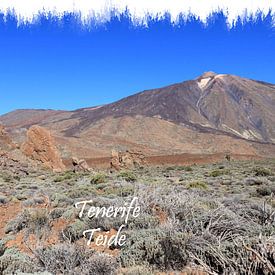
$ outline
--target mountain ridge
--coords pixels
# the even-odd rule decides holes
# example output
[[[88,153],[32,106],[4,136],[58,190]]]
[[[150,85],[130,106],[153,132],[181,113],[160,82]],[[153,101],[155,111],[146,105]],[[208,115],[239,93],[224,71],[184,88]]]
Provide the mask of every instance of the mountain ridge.
[[[195,126],[198,124],[205,128],[210,128],[224,132],[229,132],[240,136],[246,138],[249,136],[253,140],[272,142],[275,137],[273,134],[272,139],[265,129],[260,130],[262,122],[260,117],[257,121],[257,116],[254,115],[255,122],[250,123],[250,127],[255,125],[254,133],[250,128],[244,135],[236,130],[234,127],[219,125],[219,121],[221,118],[221,114],[213,115],[213,111],[221,111],[226,102],[220,102],[219,110],[215,109],[215,107],[207,102],[206,104],[202,101],[212,96],[213,92],[218,93],[224,92],[227,99],[221,98],[221,95],[216,95],[209,99],[214,100],[220,97],[222,100],[231,100],[231,106],[241,101],[244,93],[243,89],[237,87],[238,83],[234,83],[240,81],[239,77],[228,75],[222,75],[216,74],[211,76],[208,85],[202,88],[198,85],[198,80],[210,78],[205,74],[194,80],[191,80],[171,85],[165,87],[141,92],[122,99],[113,103],[105,105],[95,110],[75,111],[73,117],[80,117],[83,123],[78,127],[65,131],[69,135],[78,132],[82,127],[84,128],[91,123],[107,116],[119,117],[125,115],[143,115],[151,117],[157,116],[163,119],[177,123],[182,123]],[[251,97],[243,101],[244,109],[240,115],[245,116],[244,112],[249,112],[249,106],[253,101]],[[229,83],[233,79],[233,83],[230,88],[226,91],[221,87],[225,81],[220,78],[229,78]],[[254,94],[254,103],[260,105],[258,101],[263,101],[263,98],[258,99],[262,94]],[[274,93],[273,95],[273,105],[266,109],[273,115],[272,120],[275,124],[274,112],[270,111],[274,106]],[[256,85],[254,80],[245,80],[245,82],[249,81]],[[232,116],[231,121],[238,120]],[[260,106],[258,108],[254,113],[259,112]],[[263,104],[268,106],[268,101]],[[235,105],[235,110],[239,107]],[[230,113],[230,108],[226,111]],[[242,78],[241,85],[244,82]],[[232,93],[227,91],[231,89]],[[272,127],[271,123],[268,126]],[[245,124],[249,123],[247,120]]]
[[[29,127],[36,124],[51,130],[59,142],[65,156],[72,154],[95,156],[107,156],[113,147],[124,150],[128,148],[143,150],[151,155],[160,155],[172,153],[204,153],[232,151],[258,155],[266,152],[272,155],[275,141],[275,85],[227,74],[218,74],[211,72],[206,72],[197,78],[155,89],[143,91],[109,104],[78,109],[73,111],[51,110],[19,110],[0,116],[0,121],[18,142]],[[260,146],[270,147],[272,149],[261,149]]]

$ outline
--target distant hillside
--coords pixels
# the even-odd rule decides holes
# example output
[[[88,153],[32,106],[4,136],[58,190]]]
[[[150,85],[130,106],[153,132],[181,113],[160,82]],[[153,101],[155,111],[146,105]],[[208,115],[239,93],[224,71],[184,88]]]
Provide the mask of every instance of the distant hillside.
[[[16,139],[31,125],[38,124],[52,130],[62,148],[64,156],[72,154],[88,157],[107,156],[112,148],[124,149],[129,148],[142,150],[150,155],[188,153],[211,153],[228,152],[257,155],[273,155],[275,143],[275,85],[231,75],[216,74],[209,71],[196,79],[179,83],[162,88],[142,92],[113,103],[102,106],[81,109],[69,112],[65,111],[41,110],[18,110],[7,114],[0,117],[0,123],[4,124]]]

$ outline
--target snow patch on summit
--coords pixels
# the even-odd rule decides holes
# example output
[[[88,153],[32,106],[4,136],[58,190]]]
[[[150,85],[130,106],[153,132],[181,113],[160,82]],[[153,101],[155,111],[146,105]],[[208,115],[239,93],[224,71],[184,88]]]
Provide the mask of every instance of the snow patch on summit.
[[[202,78],[202,79],[198,81],[198,86],[201,88],[199,89],[204,89],[207,85],[211,79],[211,77],[206,77],[208,78]]]

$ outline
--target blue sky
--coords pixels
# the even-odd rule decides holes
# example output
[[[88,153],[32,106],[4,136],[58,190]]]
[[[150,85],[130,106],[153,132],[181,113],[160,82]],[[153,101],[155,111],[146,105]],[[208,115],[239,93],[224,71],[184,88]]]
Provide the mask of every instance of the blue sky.
[[[92,24],[89,28],[82,26],[74,16],[68,15],[59,20],[55,18],[49,19],[42,17],[34,24],[18,25],[16,20],[12,15],[5,20],[0,15],[0,87],[1,95],[0,114],[19,108],[73,109],[109,103],[142,90],[156,88],[194,78],[206,71],[214,71],[220,73],[228,73],[275,83],[275,34],[271,14],[241,23],[237,23],[233,28],[229,29],[223,13],[216,13],[208,20],[207,27],[198,19],[190,17],[188,21],[173,25],[169,17],[161,20],[149,20],[147,27],[134,26],[126,14],[120,18],[112,18],[110,21],[96,27]]]

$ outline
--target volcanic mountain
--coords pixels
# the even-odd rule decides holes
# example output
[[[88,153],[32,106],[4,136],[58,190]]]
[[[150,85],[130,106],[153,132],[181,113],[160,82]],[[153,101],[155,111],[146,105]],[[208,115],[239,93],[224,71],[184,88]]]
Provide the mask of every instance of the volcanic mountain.
[[[132,149],[142,150],[146,155],[172,155],[185,153],[196,154],[206,154],[230,152],[234,154],[275,156],[275,85],[268,83],[247,79],[232,75],[208,72],[195,79],[157,89],[144,91],[107,105],[81,109],[72,111],[34,110],[17,110],[0,117],[0,123],[4,124],[14,139],[19,143],[23,141],[24,133],[30,126],[37,124],[51,130],[58,143],[64,158],[74,155],[86,158],[108,157],[113,148],[121,150]]]

